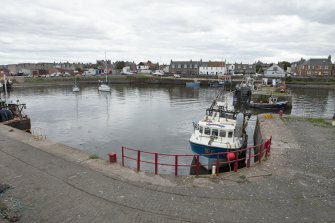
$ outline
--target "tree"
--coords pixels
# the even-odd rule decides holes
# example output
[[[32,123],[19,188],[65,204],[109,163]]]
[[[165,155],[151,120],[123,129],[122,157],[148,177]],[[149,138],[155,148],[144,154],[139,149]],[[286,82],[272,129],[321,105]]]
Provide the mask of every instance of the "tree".
[[[291,67],[291,63],[286,61],[280,61],[282,62],[278,62],[278,65],[284,69],[286,71],[287,71],[287,67]]]
[[[261,65],[260,64],[256,64],[256,73],[263,73],[263,69]]]
[[[115,62],[116,68],[116,69],[120,70],[124,68],[125,66],[125,62],[123,61],[117,61]]]

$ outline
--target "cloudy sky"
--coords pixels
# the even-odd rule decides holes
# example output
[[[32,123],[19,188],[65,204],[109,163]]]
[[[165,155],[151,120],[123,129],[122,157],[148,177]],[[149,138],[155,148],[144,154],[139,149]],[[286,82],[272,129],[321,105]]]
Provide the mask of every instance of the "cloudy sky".
[[[171,60],[220,60],[225,59],[230,62],[253,62],[259,60],[266,62],[276,62],[280,60],[295,61],[302,57],[309,58],[326,57],[330,54],[335,62],[335,0],[201,0],[1,0],[0,19],[0,64],[5,64],[25,62],[51,62],[55,61],[84,62],[93,62],[97,59],[103,59],[106,51],[107,58],[113,61],[120,60],[126,60],[138,62],[149,60],[156,62],[167,63]]]

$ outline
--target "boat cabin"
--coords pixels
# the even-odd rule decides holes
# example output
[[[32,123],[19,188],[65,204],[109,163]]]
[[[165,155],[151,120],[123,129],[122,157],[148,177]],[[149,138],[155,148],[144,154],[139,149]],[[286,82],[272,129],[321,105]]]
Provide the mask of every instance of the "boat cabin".
[[[215,120],[211,116],[207,116],[197,124],[194,124],[194,134],[197,139],[203,143],[210,145],[215,142],[220,143],[234,144],[237,140],[235,136],[236,134],[235,135],[236,120],[221,118],[220,117]]]

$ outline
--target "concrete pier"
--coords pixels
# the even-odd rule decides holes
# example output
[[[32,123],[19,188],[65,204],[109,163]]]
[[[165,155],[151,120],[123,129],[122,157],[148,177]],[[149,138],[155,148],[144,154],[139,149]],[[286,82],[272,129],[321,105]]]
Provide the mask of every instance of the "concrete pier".
[[[172,176],[156,176],[149,174],[139,173],[116,164],[110,164],[104,159],[89,159],[89,154],[48,140],[36,141],[31,135],[0,124],[0,183],[7,183],[11,188],[0,195],[0,204],[9,208],[19,204],[16,213],[22,222],[330,222],[335,221],[335,205],[334,192],[335,170],[334,166],[335,148],[335,128],[319,126],[304,120],[292,118],[284,122],[275,115],[271,120],[260,115],[259,118],[261,137],[266,138],[271,135],[273,143],[270,156],[267,160],[248,169],[241,170],[237,173],[223,173],[216,177],[206,176],[197,177],[191,176],[176,177]],[[7,222],[1,218],[0,222]]]

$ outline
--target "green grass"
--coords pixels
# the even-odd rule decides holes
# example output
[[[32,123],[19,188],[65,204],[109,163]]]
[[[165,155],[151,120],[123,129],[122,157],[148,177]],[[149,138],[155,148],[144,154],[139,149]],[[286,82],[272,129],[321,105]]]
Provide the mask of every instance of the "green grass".
[[[307,120],[315,125],[320,125],[326,127],[330,127],[331,125],[331,123],[330,123],[324,119],[322,118],[307,118]]]
[[[91,154],[88,159],[98,159],[99,158],[98,155],[94,154]]]
[[[304,121],[304,120],[309,122],[317,126],[327,127],[331,127],[332,125],[331,123],[323,118],[310,118],[298,117],[286,116],[281,119],[286,122],[299,121]]]

